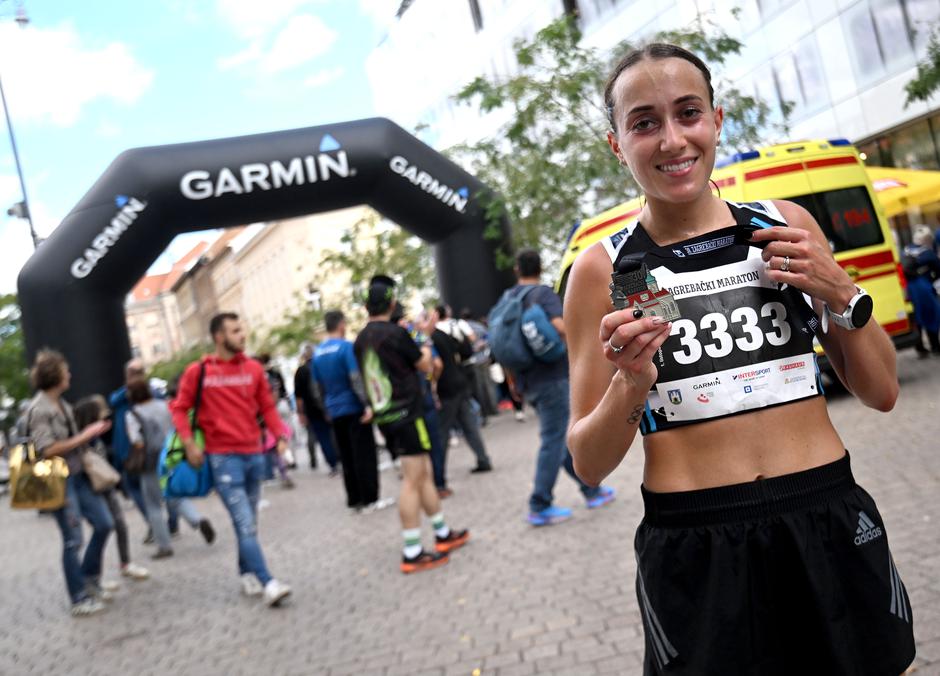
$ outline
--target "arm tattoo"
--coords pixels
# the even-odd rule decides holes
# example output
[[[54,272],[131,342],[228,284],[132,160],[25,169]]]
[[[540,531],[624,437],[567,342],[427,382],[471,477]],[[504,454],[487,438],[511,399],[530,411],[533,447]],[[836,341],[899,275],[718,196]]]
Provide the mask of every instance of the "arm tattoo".
[[[631,412],[628,418],[627,422],[632,425],[638,424],[644,411],[645,405],[637,404]]]

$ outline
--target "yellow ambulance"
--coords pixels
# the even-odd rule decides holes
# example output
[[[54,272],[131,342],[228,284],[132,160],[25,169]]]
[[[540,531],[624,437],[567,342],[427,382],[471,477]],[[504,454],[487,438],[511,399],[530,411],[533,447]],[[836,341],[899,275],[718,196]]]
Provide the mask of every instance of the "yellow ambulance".
[[[864,287],[874,299],[874,317],[890,335],[898,348],[912,346],[918,337],[912,332],[905,295],[905,283],[895,242],[889,229],[885,215],[856,149],[845,139],[835,139],[785,143],[736,154],[717,162],[712,177],[721,197],[736,202],[746,202],[767,199],[784,199],[800,204],[814,216],[828,238],[837,261],[859,285]],[[578,255],[592,244],[624,227],[640,213],[641,201],[637,198],[621,204],[595,217],[582,221],[570,234],[556,288],[563,295],[571,266]]]

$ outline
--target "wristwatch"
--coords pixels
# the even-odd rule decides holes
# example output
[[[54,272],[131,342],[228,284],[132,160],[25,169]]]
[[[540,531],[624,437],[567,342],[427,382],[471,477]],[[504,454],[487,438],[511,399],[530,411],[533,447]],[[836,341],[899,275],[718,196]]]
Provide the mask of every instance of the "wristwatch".
[[[846,330],[854,330],[862,327],[868,322],[871,317],[873,309],[873,301],[871,297],[865,290],[860,287],[856,286],[857,293],[852,297],[844,311],[840,315],[830,311],[827,304],[825,315],[835,324]]]

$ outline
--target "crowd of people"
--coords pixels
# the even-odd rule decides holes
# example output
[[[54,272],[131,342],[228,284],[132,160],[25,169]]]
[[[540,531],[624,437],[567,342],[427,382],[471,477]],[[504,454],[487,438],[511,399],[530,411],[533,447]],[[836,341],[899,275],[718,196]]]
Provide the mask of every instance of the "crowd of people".
[[[720,200],[708,186],[723,122],[706,65],[697,56],[675,45],[655,44],[625,54],[604,89],[611,151],[641,187],[646,199],[637,219],[584,252],[573,265],[565,303],[542,282],[539,253],[525,249],[516,256],[517,283],[505,297],[539,309],[552,333],[568,347],[566,358],[543,359],[501,377],[518,417],[523,399],[537,413],[540,439],[526,520],[538,528],[569,519],[573,510],[554,503],[553,489],[562,467],[576,483],[590,509],[611,503],[615,491],[603,484],[640,433],[644,444],[643,519],[636,536],[637,592],[646,639],[645,673],[901,673],[914,659],[910,601],[887,546],[886,527],[871,496],[855,483],[847,450],[833,427],[814,368],[813,337],[822,344],[838,377],[865,406],[885,412],[894,406],[899,390],[893,345],[872,316],[872,302],[835,261],[821,228],[805,209],[780,199],[741,204]],[[69,467],[66,504],[52,513],[62,535],[66,585],[76,617],[100,612],[109,592],[102,578],[102,553],[112,529],[117,532],[122,576],[144,580],[150,572],[132,561],[125,520],[114,490],[96,491],[83,471],[83,453],[107,454],[122,472],[121,485],[147,520],[160,558],[170,557],[174,515],[181,515],[212,544],[216,532],[190,502],[163,500],[154,463],[164,436],[175,429],[193,468],[209,463],[215,487],[235,529],[241,590],[276,607],[292,590],[268,570],[258,534],[258,508],[264,480],[275,467],[289,488],[290,403],[284,379],[264,356],[261,361],[245,356],[246,335],[237,314],[221,313],[208,324],[215,350],[186,368],[171,402],[153,396],[139,362],[127,364],[126,386],[105,400],[94,396],[71,407],[63,396],[71,384],[68,364],[58,352],[39,351],[31,373],[36,394],[24,413],[24,431],[44,456],[62,455]],[[352,341],[342,311],[326,313],[326,340],[305,350],[293,380],[296,413],[306,432],[311,467],[317,467],[317,444],[332,475],[342,473],[348,507],[359,515],[394,504],[380,498],[376,429],[401,472],[397,501],[401,530],[401,572],[408,574],[441,566],[470,539],[470,531],[449,526],[440,505],[449,495],[446,458],[455,428],[474,454],[476,475],[498,470],[479,431],[483,420],[500,409],[486,375],[486,325],[436,306],[405,316],[390,276],[373,276],[363,299],[369,321]],[[936,245],[929,230],[918,230],[904,263],[917,321],[934,353],[940,351]],[[671,279],[669,316],[619,302],[637,292],[659,293],[659,275]],[[91,523],[92,537],[82,553],[81,518]],[[424,545],[422,512],[432,526],[433,545]],[[719,271],[735,288],[706,283]],[[190,415],[198,403],[199,443]]]

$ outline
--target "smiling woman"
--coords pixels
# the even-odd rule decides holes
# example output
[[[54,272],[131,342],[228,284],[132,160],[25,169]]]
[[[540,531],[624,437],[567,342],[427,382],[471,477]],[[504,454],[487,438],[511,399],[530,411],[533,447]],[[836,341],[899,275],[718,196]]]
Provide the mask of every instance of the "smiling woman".
[[[708,184],[725,115],[715,101],[708,68],[697,56],[676,45],[654,44],[627,54],[614,69],[605,89],[609,147],[644,191],[645,202],[636,219],[583,253],[572,268],[564,309],[571,369],[571,423],[567,438],[579,477],[594,486],[619,465],[639,430],[644,437],[645,465],[642,492],[646,513],[636,535],[637,588],[647,643],[645,673],[857,673],[900,674],[914,658],[909,601],[888,549],[886,529],[870,496],[855,483],[846,451],[828,416],[815,363],[814,332],[842,381],[866,406],[890,411],[899,393],[892,344],[877,322],[870,322],[871,302],[834,260],[825,236],[811,214],[797,204],[776,200],[737,204],[715,197]],[[668,312],[643,312],[642,297],[668,293],[676,306]]]

